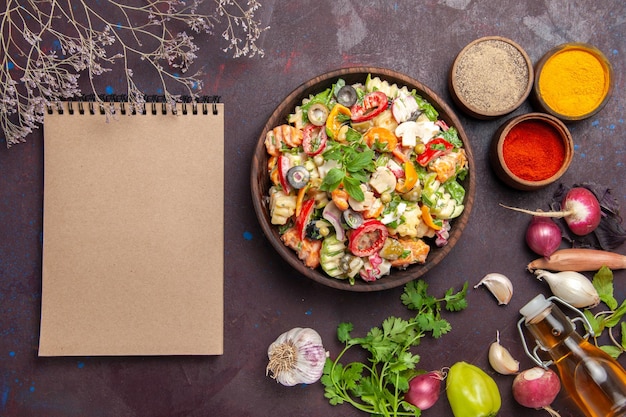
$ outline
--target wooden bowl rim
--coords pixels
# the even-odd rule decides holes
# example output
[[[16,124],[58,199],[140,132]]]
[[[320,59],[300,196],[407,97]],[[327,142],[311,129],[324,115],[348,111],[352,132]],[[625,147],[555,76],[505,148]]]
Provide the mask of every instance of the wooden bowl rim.
[[[525,50],[516,42],[508,38],[500,36],[485,36],[474,40],[467,44],[457,55],[454,61],[449,74],[451,90],[452,95],[463,110],[475,117],[489,119],[499,117],[510,113],[521,106],[531,93],[534,81],[534,68],[529,56]],[[504,42],[509,44],[519,51],[526,63],[528,74],[528,79],[524,91],[519,100],[510,107],[499,111],[483,111],[476,108],[466,101],[464,97],[458,93],[458,84],[455,75],[460,58],[471,48],[479,43],[494,40]]]
[[[476,168],[470,143],[459,119],[448,105],[432,90],[413,78],[393,70],[378,67],[360,66],[336,69],[325,73],[303,83],[291,92],[276,108],[264,126],[258,138],[252,163],[250,176],[252,199],[257,218],[266,237],[282,258],[301,274],[319,283],[336,289],[361,292],[379,291],[397,287],[422,276],[440,262],[455,246],[469,220],[474,200],[476,184]],[[357,277],[354,286],[347,281],[330,277],[318,268],[314,270],[307,267],[298,259],[295,252],[283,244],[275,226],[271,225],[268,208],[266,191],[269,187],[269,177],[266,170],[268,158],[264,142],[266,134],[269,130],[285,122],[287,116],[303,98],[329,87],[339,78],[343,78],[348,83],[364,82],[367,74],[416,90],[424,99],[428,100],[439,113],[439,118],[457,129],[459,137],[463,142],[468,161],[469,169],[468,174],[463,182],[466,191],[464,212],[453,221],[448,244],[441,248],[432,247],[426,264],[414,264],[403,270],[393,269],[391,274],[368,284]]]
[[[567,171],[572,161],[574,150],[573,139],[570,131],[560,119],[552,115],[539,112],[533,112],[516,116],[510,119],[502,125],[502,128],[497,131],[498,138],[497,149],[497,156],[504,172],[509,176],[511,180],[525,187],[533,188],[537,189],[542,188],[555,182]],[[555,174],[550,177],[540,181],[531,181],[520,178],[509,169],[504,160],[503,149],[504,140],[512,128],[520,123],[529,120],[536,120],[550,124],[559,134],[565,145],[565,158],[561,167]]]

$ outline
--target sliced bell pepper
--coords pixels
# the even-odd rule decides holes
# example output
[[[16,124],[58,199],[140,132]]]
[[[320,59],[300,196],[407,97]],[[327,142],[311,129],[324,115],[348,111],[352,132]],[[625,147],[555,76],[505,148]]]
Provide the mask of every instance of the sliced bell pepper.
[[[401,162],[407,162],[410,160],[408,156],[403,152],[402,148],[397,146],[393,151],[392,149],[392,154]]]
[[[355,256],[364,257],[370,256],[378,252],[383,247],[384,243],[388,236],[388,231],[385,225],[376,219],[368,219],[358,228],[352,232],[349,238],[349,249]]]
[[[441,230],[442,229],[442,225],[437,224],[431,214],[430,211],[429,207],[425,205],[422,205],[421,210],[422,215],[422,219],[427,226],[437,231]]]
[[[413,164],[409,161],[404,163],[403,166],[405,175],[404,178],[399,178],[396,185],[396,191],[402,194],[406,193],[410,191],[414,188],[417,183],[418,179],[418,175],[416,170]]]
[[[367,146],[374,150],[390,152],[397,148],[398,141],[394,133],[387,129],[383,127],[372,127],[367,131],[363,137],[363,141],[365,142]]]
[[[425,151],[417,156],[417,161],[421,166],[425,166],[433,160],[446,153],[454,147],[454,145],[442,138],[434,138],[427,143],[425,147]]]
[[[285,193],[287,194],[291,193],[292,189],[293,189],[289,183],[287,177],[287,173],[291,167],[291,162],[289,158],[281,154],[278,158],[277,162],[277,166],[279,181]]]
[[[306,186],[298,190],[296,201],[295,215],[298,217],[301,211],[305,196],[306,196],[310,187],[310,183],[309,182]]]
[[[335,104],[331,110],[325,124],[327,136],[333,139],[336,139],[343,124],[351,118],[351,110],[348,108],[340,104]]]
[[[306,201],[302,204],[302,208],[299,214],[296,219],[296,227],[298,236],[302,241],[306,236],[306,228],[311,219],[313,212],[315,208],[315,199],[311,199]]]
[[[388,106],[388,99],[385,93],[381,91],[375,91],[365,95],[361,104],[356,104],[351,107],[351,118],[354,123],[364,122],[373,118],[384,111]]]

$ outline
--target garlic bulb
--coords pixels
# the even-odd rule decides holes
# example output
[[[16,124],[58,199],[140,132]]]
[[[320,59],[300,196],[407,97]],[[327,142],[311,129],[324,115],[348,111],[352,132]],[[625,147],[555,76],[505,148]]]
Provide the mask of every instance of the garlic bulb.
[[[499,332],[498,330],[496,341],[491,344],[489,350],[489,360],[490,364],[495,371],[503,375],[508,375],[517,373],[519,370],[519,362],[515,360],[507,349],[500,344]]]
[[[589,307],[592,308],[599,304],[600,300],[598,293],[590,280],[585,276],[578,272],[572,271],[566,271],[554,273],[539,269],[534,271],[539,280],[544,279],[549,285],[552,292],[555,296],[577,308]]]
[[[509,278],[502,274],[496,273],[489,273],[477,284],[473,287],[476,288],[481,285],[485,285],[498,301],[499,305],[506,305],[511,300],[513,293],[513,287]]]
[[[268,348],[269,363],[265,372],[284,386],[293,386],[301,383],[310,384],[316,382],[321,377],[326,359],[328,355],[323,346],[320,335],[314,330],[309,328],[293,328],[279,336]]]

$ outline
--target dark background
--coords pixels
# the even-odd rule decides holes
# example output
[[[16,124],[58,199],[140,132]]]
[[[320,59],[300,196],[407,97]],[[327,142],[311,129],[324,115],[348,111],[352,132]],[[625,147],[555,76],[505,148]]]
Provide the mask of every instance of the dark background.
[[[279,258],[262,234],[252,207],[248,176],[253,150],[264,123],[283,98],[303,82],[328,70],[357,65],[386,67],[418,79],[451,104],[446,77],[455,55],[473,39],[491,34],[507,37],[522,45],[534,63],[548,50],[564,42],[588,42],[603,51],[614,67],[614,93],[604,109],[594,117],[569,126],[576,146],[572,166],[561,180],[566,185],[590,180],[609,186],[622,207],[626,207],[624,123],[625,105],[626,4],[621,0],[590,1],[555,0],[436,0],[394,2],[386,1],[297,1],[263,0],[257,16],[269,28],[259,42],[266,56],[234,59],[220,49],[224,47],[219,35],[196,38],[200,47],[198,63],[204,67],[205,94],[220,94],[225,102],[225,197],[225,354],[218,357],[121,357],[37,358],[41,289],[43,149],[42,129],[10,149],[0,146],[0,416],[179,417],[218,416],[364,416],[348,405],[331,407],[324,397],[322,384],[285,388],[265,376],[268,346],[279,334],[297,326],[315,328],[333,358],[341,349],[334,333],[339,322],[354,322],[354,335],[362,335],[391,315],[410,317],[399,300],[403,288],[374,293],[340,292],[303,278]],[[471,217],[463,236],[444,262],[424,276],[434,295],[441,295],[450,287],[460,288],[466,280],[470,285],[467,311],[445,315],[454,330],[438,340],[425,339],[418,349],[422,369],[440,369],[463,359],[482,367],[497,380],[503,399],[501,416],[544,416],[547,412],[529,410],[515,404],[510,392],[513,377],[497,376],[488,365],[487,350],[499,330],[502,344],[527,368],[534,365],[523,353],[516,327],[519,308],[538,293],[549,294],[548,287],[525,270],[526,263],[535,258],[522,240],[529,217],[499,208],[498,203],[530,208],[544,208],[558,185],[534,192],[512,191],[494,177],[486,156],[492,134],[508,117],[482,122],[458,113],[474,151],[478,187]],[[485,288],[472,288],[488,272],[502,272],[511,278],[516,291],[509,306],[499,306]],[[117,70],[95,80],[101,88],[111,87],[115,93],[124,93]],[[554,405],[563,417],[581,415],[561,392]],[[435,407],[424,412],[424,416],[452,416],[445,393]],[[616,299],[626,299],[625,271],[615,271]],[[148,92],[155,93],[156,80],[149,75],[139,79]],[[511,115],[532,111],[527,102]],[[626,255],[626,245],[616,250]]]

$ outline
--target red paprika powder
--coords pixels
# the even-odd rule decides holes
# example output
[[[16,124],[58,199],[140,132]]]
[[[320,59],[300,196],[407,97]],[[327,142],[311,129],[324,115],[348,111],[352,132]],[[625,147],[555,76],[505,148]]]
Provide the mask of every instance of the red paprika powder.
[[[565,159],[566,150],[564,142],[556,129],[550,124],[535,120],[525,120],[514,126],[508,133],[503,143],[503,155],[506,166],[518,177],[528,181],[541,181],[553,176],[561,167]]]

